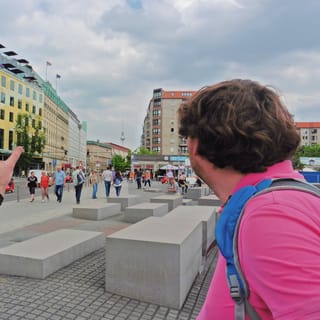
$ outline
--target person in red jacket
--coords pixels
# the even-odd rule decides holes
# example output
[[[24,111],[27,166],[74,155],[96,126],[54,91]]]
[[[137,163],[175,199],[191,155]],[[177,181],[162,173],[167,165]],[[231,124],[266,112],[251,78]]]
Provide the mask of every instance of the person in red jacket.
[[[49,181],[50,177],[48,175],[46,171],[42,171],[42,174],[40,180],[41,193],[42,197],[42,201],[43,203],[46,197],[49,202],[49,193],[48,195],[49,187]]]

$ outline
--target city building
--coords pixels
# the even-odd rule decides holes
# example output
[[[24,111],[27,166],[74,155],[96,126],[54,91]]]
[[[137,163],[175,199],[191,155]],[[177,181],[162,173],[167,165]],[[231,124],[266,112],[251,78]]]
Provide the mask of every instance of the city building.
[[[320,142],[320,122],[296,122],[296,126],[298,131],[299,131],[301,139],[301,145],[303,146],[319,144]]]
[[[32,74],[32,67],[27,65],[28,61],[24,59],[13,59],[12,56],[18,55],[12,51],[7,51],[0,55],[0,77],[1,81],[0,86],[0,158],[5,160],[12,151],[16,143],[17,138],[15,130],[18,114],[27,114],[30,118],[32,127],[35,128],[35,122],[39,121],[42,127],[42,122],[44,110],[44,94],[42,89]],[[34,159],[34,163],[39,163],[38,155]],[[28,126],[27,122],[25,125]]]
[[[0,44],[0,62],[0,159],[6,159],[11,152],[15,145],[17,140],[17,135],[15,128],[18,115],[23,114],[29,114],[33,129],[36,122],[40,122],[45,138],[45,146],[42,154],[33,154],[33,160],[29,167],[33,169],[45,169],[50,172],[54,171],[56,166],[61,166],[67,169],[78,165],[86,168],[86,153],[87,125],[85,121],[81,123],[74,113],[58,95],[56,91],[48,81],[42,79],[40,75],[35,72],[27,60],[16,58],[17,54],[13,51],[5,51],[4,46]]]
[[[108,145],[111,146],[112,150],[112,156],[116,155],[120,155],[122,158],[126,158],[131,151],[129,148],[110,142],[107,142]]]
[[[169,156],[187,156],[187,148],[186,139],[178,134],[178,120],[177,111],[182,102],[194,95],[197,92],[188,90],[184,91],[166,91],[161,88],[153,90],[153,96],[149,103],[143,125],[143,132],[141,138],[141,146],[145,147],[147,150],[156,152],[158,155]],[[185,157],[180,158],[185,160]]]
[[[107,143],[101,143],[99,140],[95,141],[88,140],[87,143],[87,169],[91,171],[95,170],[100,173],[104,171],[108,165],[112,164],[112,147]]]

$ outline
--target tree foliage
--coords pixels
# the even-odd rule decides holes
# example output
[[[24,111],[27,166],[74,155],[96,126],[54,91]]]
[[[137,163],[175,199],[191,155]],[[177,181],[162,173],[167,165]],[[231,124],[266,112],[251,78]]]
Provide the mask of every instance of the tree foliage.
[[[134,153],[137,155],[156,155],[159,154],[155,151],[151,151],[146,148],[147,147],[141,146],[140,148],[136,149]]]
[[[42,153],[45,146],[45,135],[40,116],[33,117],[31,114],[25,113],[18,113],[15,127],[16,137],[16,145],[24,147],[24,152],[21,156],[19,160],[18,165],[24,169],[26,173],[28,168],[29,168],[33,158],[40,157]]]
[[[112,157],[112,164],[113,168],[117,171],[123,172],[129,169],[130,167],[130,161],[128,161],[128,157],[122,157],[121,155],[117,155],[117,154]]]

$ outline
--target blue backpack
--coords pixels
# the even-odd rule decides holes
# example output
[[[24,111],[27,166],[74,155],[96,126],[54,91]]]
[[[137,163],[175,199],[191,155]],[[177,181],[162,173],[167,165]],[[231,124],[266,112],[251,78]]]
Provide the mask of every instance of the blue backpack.
[[[244,211],[244,207],[249,200],[264,193],[280,190],[296,190],[310,193],[320,198],[320,190],[316,187],[302,180],[290,179],[265,179],[255,186],[247,186],[240,189],[233,194],[224,208],[222,213],[217,222],[216,227],[216,240],[220,251],[226,260],[227,268],[226,272],[230,294],[235,303],[235,320],[245,320],[246,313],[251,320],[261,320],[259,315],[249,302],[249,294],[250,294],[246,280],[240,266],[238,254],[238,234],[239,228]]]

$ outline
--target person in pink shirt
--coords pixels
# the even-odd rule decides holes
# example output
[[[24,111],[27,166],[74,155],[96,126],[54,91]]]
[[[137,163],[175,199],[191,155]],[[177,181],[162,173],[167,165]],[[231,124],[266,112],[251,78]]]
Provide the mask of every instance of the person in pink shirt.
[[[223,82],[204,88],[189,100],[185,101],[179,109],[180,135],[186,137],[191,164],[196,173],[204,180],[224,204],[219,212],[223,215],[223,208],[234,193],[243,187],[257,184],[267,178],[293,178],[302,180],[303,176],[293,169],[291,159],[300,143],[300,138],[291,115],[282,103],[279,95],[275,90],[250,80],[235,79]],[[312,194],[295,190],[278,190],[263,194],[247,202],[239,230],[238,241],[239,260],[250,291],[249,301],[262,320],[320,320],[320,199]],[[235,319],[234,302],[230,296],[226,275],[226,261],[220,253],[215,271],[205,301],[197,320],[227,320]]]

